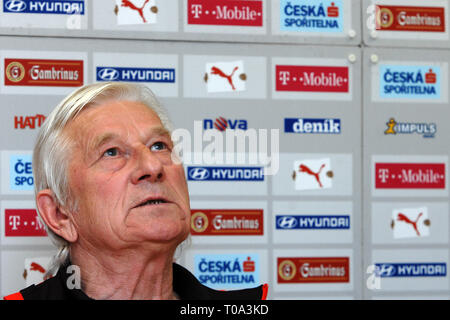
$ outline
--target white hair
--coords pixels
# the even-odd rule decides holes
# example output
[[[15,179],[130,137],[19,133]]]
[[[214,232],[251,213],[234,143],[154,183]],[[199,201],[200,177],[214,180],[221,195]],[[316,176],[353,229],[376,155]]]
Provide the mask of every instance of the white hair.
[[[55,203],[59,206],[65,206],[73,210],[77,207],[76,200],[71,197],[71,192],[67,175],[69,149],[71,144],[67,136],[63,134],[65,126],[79,115],[82,110],[103,104],[109,101],[129,101],[142,103],[154,111],[159,117],[165,129],[172,133],[173,128],[166,111],[160,104],[150,89],[144,86],[117,82],[104,82],[83,86],[66,97],[50,114],[46,119],[38,134],[33,153],[32,161],[36,196],[41,190],[48,189],[53,191]],[[47,225],[43,223],[50,238],[57,248],[57,252],[46,274],[52,274],[69,259],[69,243],[50,229]]]

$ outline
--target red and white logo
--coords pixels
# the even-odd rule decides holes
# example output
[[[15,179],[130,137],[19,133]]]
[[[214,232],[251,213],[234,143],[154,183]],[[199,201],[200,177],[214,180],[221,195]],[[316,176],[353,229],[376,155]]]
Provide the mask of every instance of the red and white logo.
[[[345,93],[349,93],[349,68],[345,66],[306,66],[284,65],[276,65],[276,91],[312,92],[322,92]]]
[[[188,6],[187,10],[188,24],[193,25],[213,25],[236,26],[242,26],[263,27],[263,2],[259,0],[188,0]]]
[[[385,30],[390,31],[402,31],[425,32],[445,32],[446,27],[445,22],[446,16],[444,7],[427,7],[405,6],[398,6],[376,5],[376,29],[383,31]]]
[[[348,283],[350,280],[349,261],[349,257],[279,257],[277,260],[278,275],[277,280],[278,283]]]
[[[244,71],[244,63],[240,60],[241,61],[228,62],[224,62],[206,63],[206,72],[204,80],[206,81],[207,85],[207,91],[212,93],[215,92],[229,92],[244,91],[246,88],[245,84],[247,77]]]
[[[428,73],[425,74],[425,83],[430,84],[436,84],[437,80],[437,76],[435,72],[432,71],[434,70],[430,68]]]
[[[375,189],[446,189],[446,163],[375,163]]]
[[[255,261],[251,260],[251,258],[249,257],[247,257],[247,260],[243,262],[243,271],[246,272],[255,272],[256,269],[255,265]]]
[[[151,24],[157,22],[157,15],[158,9],[156,6],[156,0],[116,0],[116,7],[115,11],[117,15],[117,23],[120,25],[143,24]]]
[[[296,190],[316,190],[332,188],[333,171],[331,169],[331,161],[328,157],[323,159],[307,159],[294,162],[294,169],[292,177],[295,182],[295,186]]]
[[[4,62],[5,76],[5,86],[34,86],[57,87],[78,87],[84,84],[83,70],[84,60],[58,60],[36,59],[23,59],[5,58]]]
[[[413,208],[397,209],[393,210],[392,215],[392,220],[391,225],[393,232],[394,239],[415,238],[420,238],[429,236],[431,223],[428,215],[428,211],[426,207],[422,207],[418,208]]]
[[[46,118],[44,115],[40,114],[36,114],[35,116],[15,116],[14,119],[14,128],[17,129],[33,129],[40,128]]]
[[[244,236],[255,235],[264,235],[264,226],[263,221],[264,219],[263,210],[259,209],[218,209],[216,210],[191,210],[191,235],[197,235],[214,236],[221,235],[225,236],[232,235],[240,235]]]
[[[36,285],[51,277],[52,276],[46,276],[48,266],[49,266],[51,259],[50,257],[36,257],[32,258],[25,258],[23,277],[26,283],[26,286]]]
[[[36,209],[5,209],[5,237],[46,237],[47,235],[44,226],[39,219],[37,213]]]
[[[334,2],[333,2],[330,4],[332,5],[327,8],[327,16],[330,17],[335,18],[339,17],[339,7],[336,6]]]

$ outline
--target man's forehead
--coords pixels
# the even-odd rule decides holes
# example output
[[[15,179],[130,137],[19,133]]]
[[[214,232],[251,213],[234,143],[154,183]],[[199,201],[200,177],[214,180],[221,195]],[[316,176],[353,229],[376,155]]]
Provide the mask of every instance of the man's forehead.
[[[100,133],[99,133],[94,137],[93,138],[93,145],[94,147],[99,146],[109,141],[117,139],[124,139],[124,135],[119,132],[115,131],[105,131]],[[165,136],[170,137],[168,130],[161,126],[157,126],[155,127],[150,127],[145,130],[141,132],[141,136],[145,139],[146,138],[150,138],[156,136]]]
[[[88,140],[88,144],[92,147],[98,146],[109,140],[126,137],[134,133],[138,134],[144,138],[148,138],[152,136],[170,136],[169,131],[165,128],[156,112],[140,102],[120,101],[112,101],[88,108],[80,113],[76,118],[71,121],[66,128],[76,140]]]

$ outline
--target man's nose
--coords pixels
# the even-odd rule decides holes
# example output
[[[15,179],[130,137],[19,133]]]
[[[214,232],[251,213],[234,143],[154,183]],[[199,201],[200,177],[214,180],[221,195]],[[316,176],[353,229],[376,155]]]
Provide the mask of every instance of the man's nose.
[[[136,168],[132,176],[132,183],[136,184],[142,181],[155,182],[161,181],[164,176],[163,171],[163,167],[162,163],[156,154],[152,153],[152,152],[149,148],[144,146],[136,153]]]

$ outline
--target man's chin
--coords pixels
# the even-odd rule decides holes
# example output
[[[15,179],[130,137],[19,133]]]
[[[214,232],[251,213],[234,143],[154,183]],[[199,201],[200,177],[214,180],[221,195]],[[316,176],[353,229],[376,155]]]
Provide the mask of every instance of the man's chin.
[[[144,223],[137,225],[130,230],[133,233],[132,238],[136,238],[143,242],[151,244],[153,243],[156,244],[168,244],[172,243],[177,245],[186,239],[189,234],[189,230],[184,222],[184,221],[169,219],[166,216],[160,219],[154,218]]]
[[[173,243],[177,245],[186,239],[189,234],[190,225],[188,221],[187,213],[183,212],[178,206],[172,203],[165,203],[156,205],[146,206],[135,208],[130,211],[127,217],[126,225],[131,237],[133,238],[137,237],[142,241],[155,244],[159,243],[163,244],[168,243]]]

